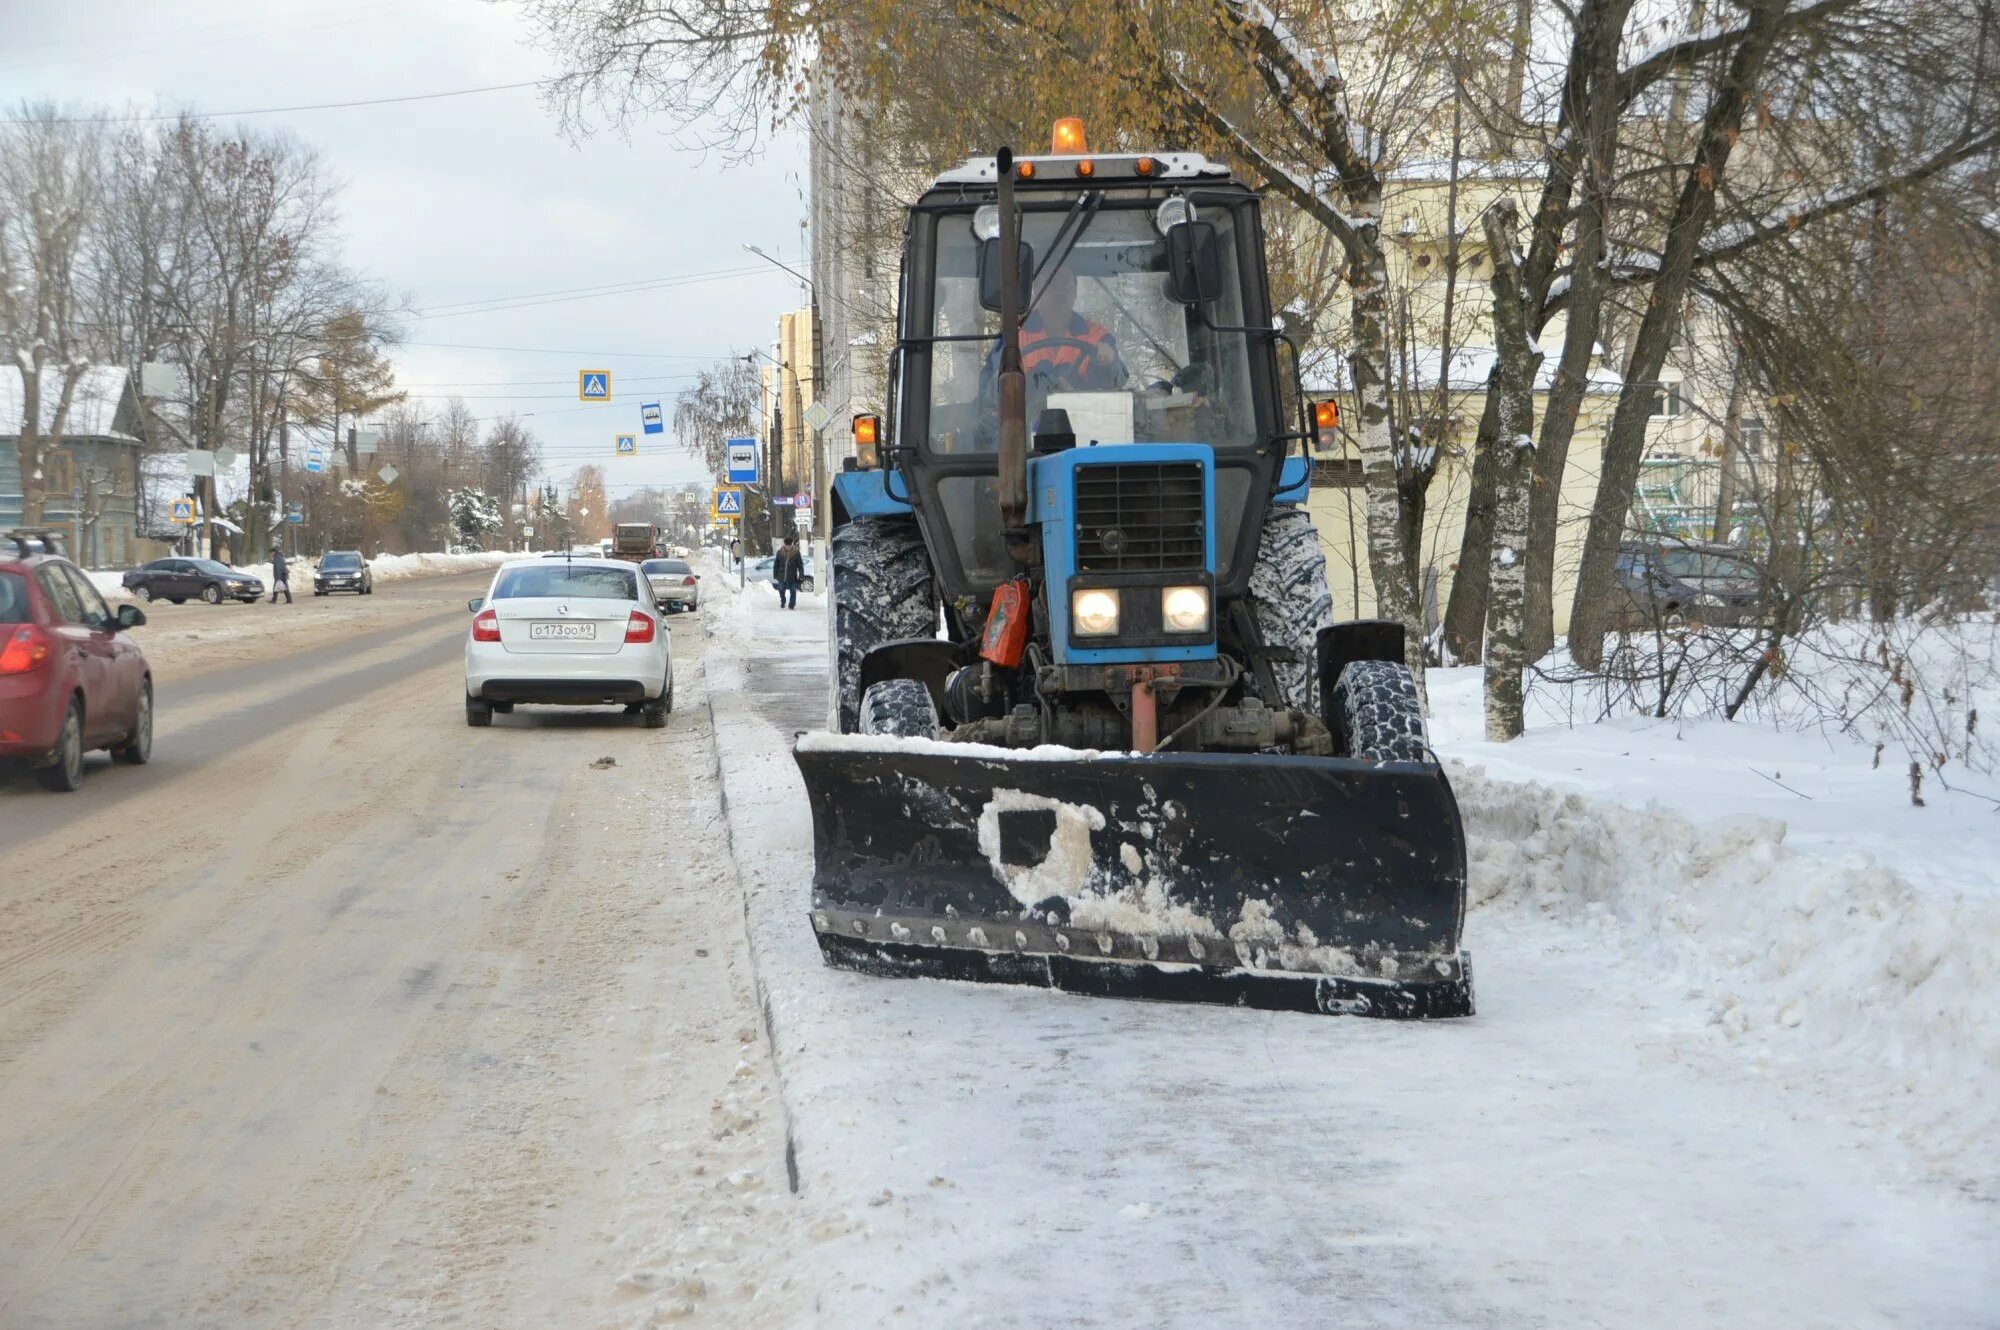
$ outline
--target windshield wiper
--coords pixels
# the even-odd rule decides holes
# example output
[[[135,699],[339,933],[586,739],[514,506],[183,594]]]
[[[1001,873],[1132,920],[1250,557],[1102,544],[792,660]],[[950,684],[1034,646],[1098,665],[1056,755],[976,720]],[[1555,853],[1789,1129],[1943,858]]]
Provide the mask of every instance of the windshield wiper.
[[[1055,272],[1067,258],[1102,205],[1103,195],[1092,192],[1083,194],[1067,213],[1052,242],[1049,255],[1036,266],[1031,277],[1031,299],[1023,317],[1037,306]],[[1049,276],[1037,285],[1033,281],[1045,273]]]

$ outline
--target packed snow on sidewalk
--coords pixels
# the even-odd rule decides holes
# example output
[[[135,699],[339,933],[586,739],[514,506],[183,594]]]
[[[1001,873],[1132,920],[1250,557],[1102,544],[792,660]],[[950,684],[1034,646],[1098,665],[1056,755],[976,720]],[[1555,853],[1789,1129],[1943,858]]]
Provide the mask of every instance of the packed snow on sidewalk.
[[[1472,838],[1477,1018],[1429,1026],[1101,1001],[1020,989],[866,978],[822,967],[808,922],[811,829],[787,741],[825,711],[824,606],[734,595],[733,580],[703,603],[717,646],[707,663],[732,834],[785,1092],[824,1325],[1218,1324],[1992,1327],[2000,1298],[2000,1137],[1993,886],[1972,871],[1996,835],[1968,806],[1912,809],[1910,825],[1851,769],[1869,758],[1775,731],[1612,724],[1536,731],[1501,750],[1475,742],[1477,681],[1467,672],[1434,677],[1437,727]],[[1926,851],[1922,872],[1895,858]]]

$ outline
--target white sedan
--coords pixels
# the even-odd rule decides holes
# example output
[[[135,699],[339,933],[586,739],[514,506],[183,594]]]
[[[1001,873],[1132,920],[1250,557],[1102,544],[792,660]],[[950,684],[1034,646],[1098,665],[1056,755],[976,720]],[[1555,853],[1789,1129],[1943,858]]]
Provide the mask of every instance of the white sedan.
[[[650,584],[633,563],[593,556],[577,556],[559,562],[540,558],[501,565],[487,595],[468,602],[475,615],[464,654],[467,724],[489,726],[494,712],[509,713],[517,702],[569,705],[622,704],[653,728],[665,726],[673,695],[670,635]]]

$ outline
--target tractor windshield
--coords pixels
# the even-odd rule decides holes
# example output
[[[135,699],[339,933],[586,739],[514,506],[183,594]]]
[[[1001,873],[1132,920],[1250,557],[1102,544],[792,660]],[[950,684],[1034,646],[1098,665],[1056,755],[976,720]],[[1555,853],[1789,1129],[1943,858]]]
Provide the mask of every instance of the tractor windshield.
[[[1169,292],[1165,241],[1155,222],[1154,205],[1122,207],[1110,203],[1078,223],[1061,204],[1026,212],[1022,237],[1034,254],[1033,303],[1021,336],[1031,434],[1046,407],[1065,410],[1078,443],[1201,442],[1223,450],[1255,447],[1259,428],[1247,334],[1215,331],[1245,323],[1233,216],[1224,209],[1204,209],[1200,219],[1216,225],[1222,294],[1200,310],[1177,303]],[[997,448],[995,400],[999,354],[999,315],[981,305],[980,248],[971,213],[940,216],[936,226],[928,444],[938,454],[991,452]]]

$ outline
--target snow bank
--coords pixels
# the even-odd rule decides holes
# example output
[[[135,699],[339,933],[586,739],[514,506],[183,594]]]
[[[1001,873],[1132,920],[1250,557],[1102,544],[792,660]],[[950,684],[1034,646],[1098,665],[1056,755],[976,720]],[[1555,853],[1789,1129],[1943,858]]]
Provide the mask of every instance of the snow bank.
[[[529,556],[516,552],[488,551],[486,552],[451,554],[433,552],[401,555],[380,555],[369,560],[370,569],[376,581],[383,582],[433,576],[445,576],[490,570],[510,560]]]
[[[1489,910],[1530,910],[1578,927],[1646,973],[1667,978],[1706,1006],[1715,1044],[1747,1052],[1755,1066],[1792,1080],[1867,1126],[1898,1134],[1925,1169],[1988,1200],[2000,1199],[2000,918],[2000,896],[1918,890],[1866,853],[1795,849],[1782,822],[1762,817],[1699,823],[1663,809],[1633,810],[1535,784],[1509,781],[1454,763],[1452,777],[1469,830],[1473,903]]]
[[[513,552],[490,551],[477,553],[451,554],[435,552],[376,556],[368,561],[374,580],[379,583],[426,577],[458,575],[488,570],[510,560],[527,556]],[[89,579],[108,600],[116,601],[133,599],[121,583],[125,569],[89,570]],[[300,558],[291,561],[287,572],[295,592],[302,586],[309,591],[316,561]],[[271,566],[268,562],[233,566],[234,572],[258,578],[268,590],[271,582]]]

